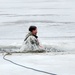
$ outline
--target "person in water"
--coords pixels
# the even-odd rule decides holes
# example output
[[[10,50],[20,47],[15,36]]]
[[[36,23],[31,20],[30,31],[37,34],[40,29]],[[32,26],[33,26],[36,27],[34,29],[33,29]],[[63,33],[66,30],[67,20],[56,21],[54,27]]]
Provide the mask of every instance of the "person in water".
[[[21,46],[20,50],[25,52],[32,51],[44,51],[44,50],[40,45],[39,41],[38,40],[37,31],[37,27],[35,26],[30,26],[29,28],[29,32],[26,36],[23,43],[22,48]]]

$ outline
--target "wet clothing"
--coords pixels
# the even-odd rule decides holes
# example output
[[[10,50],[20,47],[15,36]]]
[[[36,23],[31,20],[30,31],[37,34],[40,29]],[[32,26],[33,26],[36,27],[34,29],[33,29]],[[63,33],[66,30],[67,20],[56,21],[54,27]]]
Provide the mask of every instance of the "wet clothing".
[[[33,36],[31,32],[29,32],[26,36],[26,38],[25,38],[22,46],[20,50],[23,51],[27,52],[28,51],[34,51],[39,50],[39,51],[43,49],[41,48],[38,40],[38,36],[34,35]]]

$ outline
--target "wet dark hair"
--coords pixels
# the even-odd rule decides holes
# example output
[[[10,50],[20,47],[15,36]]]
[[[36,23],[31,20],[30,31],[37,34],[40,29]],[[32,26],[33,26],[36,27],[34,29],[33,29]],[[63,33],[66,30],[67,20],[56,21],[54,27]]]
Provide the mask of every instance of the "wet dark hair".
[[[31,26],[30,25],[29,30],[31,33],[32,31],[37,29],[37,27],[35,26]]]

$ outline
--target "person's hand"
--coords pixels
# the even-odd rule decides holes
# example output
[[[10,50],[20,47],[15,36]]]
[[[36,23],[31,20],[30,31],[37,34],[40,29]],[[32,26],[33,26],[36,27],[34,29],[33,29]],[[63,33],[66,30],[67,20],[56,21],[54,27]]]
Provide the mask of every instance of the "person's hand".
[[[43,48],[43,46],[39,46],[42,48]]]

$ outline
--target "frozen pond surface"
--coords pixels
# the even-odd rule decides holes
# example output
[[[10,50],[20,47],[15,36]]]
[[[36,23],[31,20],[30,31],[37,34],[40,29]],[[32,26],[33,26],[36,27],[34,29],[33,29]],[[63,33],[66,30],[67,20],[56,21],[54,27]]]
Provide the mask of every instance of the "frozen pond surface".
[[[27,30],[30,25],[36,25],[38,28],[38,33],[39,39],[42,44],[56,46],[60,48],[60,49],[64,48],[62,49],[69,50],[75,50],[75,1],[73,0],[0,0],[0,46],[5,45],[3,46],[9,45],[13,45],[18,46],[16,45],[21,45],[28,31]]]
[[[75,53],[75,0],[0,0],[0,51],[3,49],[7,49],[12,50],[16,49],[17,51],[17,47],[20,48],[20,46],[21,46],[26,34],[27,34],[28,30],[27,30],[30,25],[36,25],[38,28],[38,34],[40,42],[45,45],[49,47],[49,46],[54,48],[55,49],[62,51],[63,50],[66,51],[70,51],[70,53]],[[67,54],[62,55],[63,53],[63,51],[60,55],[59,51],[58,53],[54,52],[53,54],[51,51],[51,54],[40,54],[34,53],[36,54],[26,54],[20,55],[22,54],[16,55],[18,54],[14,54],[11,56],[7,56],[7,58],[12,60],[13,61],[17,63],[38,69],[53,73],[59,75],[75,75],[75,55],[73,54],[68,54],[69,52],[65,53]],[[0,55],[0,74],[3,75],[46,75],[46,74],[41,73],[26,69],[22,68],[11,63],[7,61],[3,60],[1,53]]]
[[[69,54],[65,55],[61,55],[47,54],[25,54],[21,55],[21,54],[16,55],[17,54],[10,56],[5,57],[17,63],[22,65],[31,67],[37,69],[49,72],[54,74],[61,75],[75,75],[75,55],[71,54],[73,55]],[[9,62],[2,59],[2,56],[0,56],[0,62],[1,60],[0,65],[0,74],[3,75],[7,75],[5,74],[10,75],[14,75],[12,74],[17,75],[49,75],[47,74],[46,74],[38,72],[31,70],[26,69],[22,67],[20,67]]]

